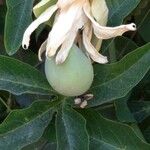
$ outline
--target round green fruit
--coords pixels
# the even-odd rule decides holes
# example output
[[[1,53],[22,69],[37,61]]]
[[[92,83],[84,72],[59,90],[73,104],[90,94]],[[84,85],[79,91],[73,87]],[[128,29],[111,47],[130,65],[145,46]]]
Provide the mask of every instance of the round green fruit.
[[[77,96],[81,95],[87,91],[90,87],[92,83],[94,74],[93,71],[93,67],[91,63],[91,61],[77,46],[73,45],[67,58],[63,64],[56,65],[55,60],[54,58],[47,58],[45,62],[45,73],[48,81],[53,88],[59,93],[65,96]]]

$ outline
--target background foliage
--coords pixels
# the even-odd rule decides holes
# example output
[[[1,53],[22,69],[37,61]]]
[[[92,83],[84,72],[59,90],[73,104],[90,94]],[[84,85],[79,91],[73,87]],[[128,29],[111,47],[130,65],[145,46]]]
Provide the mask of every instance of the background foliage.
[[[8,0],[6,1],[0,0],[0,123],[0,150],[43,150],[54,149],[63,150],[100,150],[150,150],[150,90],[150,42],[150,8],[150,0],[106,0],[109,10],[109,16],[108,25],[113,26],[123,23],[136,22],[138,30],[134,33],[127,33],[120,37],[110,40],[104,41],[102,46],[103,52],[107,54],[110,60],[110,64],[102,65],[94,64],[95,76],[94,82],[89,91],[94,94],[93,100],[89,101],[89,108],[82,110],[73,106],[73,98],[62,97],[53,91],[47,81],[43,72],[43,63],[39,62],[37,58],[37,53],[39,46],[45,38],[50,30],[49,26],[42,26],[36,31],[32,37],[32,43],[28,51],[22,50],[21,46],[22,36],[26,28],[32,19],[32,8],[34,3],[39,2],[32,0]]]

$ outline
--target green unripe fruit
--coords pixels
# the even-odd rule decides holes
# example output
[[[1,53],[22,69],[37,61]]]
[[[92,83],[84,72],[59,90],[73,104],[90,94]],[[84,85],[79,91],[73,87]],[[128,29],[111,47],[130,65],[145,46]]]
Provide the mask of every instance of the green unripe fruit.
[[[78,47],[74,45],[71,49],[69,54],[67,58],[63,64],[57,65],[56,66],[55,60],[54,58],[46,59],[45,64],[45,73],[48,81],[53,88],[59,93],[66,96],[76,96],[81,95],[87,91],[90,87],[92,83],[94,74],[93,72],[93,68],[91,62],[91,61]]]

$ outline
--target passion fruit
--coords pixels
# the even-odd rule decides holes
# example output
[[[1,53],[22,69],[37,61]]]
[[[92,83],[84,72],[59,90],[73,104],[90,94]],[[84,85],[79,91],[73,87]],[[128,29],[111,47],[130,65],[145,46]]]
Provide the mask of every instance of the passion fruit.
[[[94,74],[93,71],[93,67],[91,63],[91,61],[77,46],[73,45],[67,58],[63,64],[61,64],[57,65],[55,62],[55,58],[46,58],[45,65],[45,73],[48,81],[54,90],[55,90],[59,93],[65,96],[78,96],[84,94],[90,87],[92,83]]]

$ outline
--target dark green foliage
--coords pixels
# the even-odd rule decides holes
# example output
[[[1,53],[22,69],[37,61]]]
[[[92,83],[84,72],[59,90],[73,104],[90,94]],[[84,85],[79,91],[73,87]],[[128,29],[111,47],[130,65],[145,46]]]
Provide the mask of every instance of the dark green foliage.
[[[107,54],[110,63],[104,65],[94,64],[94,73],[95,75],[93,84],[88,92],[94,94],[94,98],[88,101],[88,108],[83,110],[73,106],[73,98],[64,97],[57,94],[49,85],[43,72],[43,62],[39,62],[37,56],[38,48],[45,39],[50,30],[48,26],[41,26],[42,31],[40,30],[31,36],[31,46],[29,51],[25,51],[20,48],[23,34],[26,28],[32,20],[32,12],[33,4],[39,2],[39,0],[6,0],[6,5],[3,0],[0,0],[0,124],[0,150],[90,150],[150,150],[150,98],[150,70],[150,21],[149,0],[106,0],[109,10],[108,26],[113,26],[130,22],[135,22],[138,28],[136,32],[124,34],[122,37],[118,37],[114,39],[104,41],[102,46],[103,52]],[[45,5],[41,11],[47,7]]]

